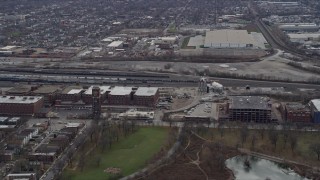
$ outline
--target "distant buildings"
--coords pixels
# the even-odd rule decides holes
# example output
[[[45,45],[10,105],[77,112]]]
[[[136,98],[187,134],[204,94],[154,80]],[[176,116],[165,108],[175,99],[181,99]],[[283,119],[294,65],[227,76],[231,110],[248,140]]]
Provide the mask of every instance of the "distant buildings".
[[[37,178],[36,173],[10,173],[12,174],[8,174],[5,179],[6,180],[36,180]]]
[[[279,29],[283,30],[281,31],[290,32],[318,32],[319,30],[319,26],[317,24],[313,23],[291,23],[293,24],[289,23],[291,24],[283,24],[279,25]]]
[[[257,96],[230,96],[230,103],[228,108],[227,106],[229,113],[229,120],[232,121],[252,122],[263,123],[267,123],[271,121],[271,103],[270,105],[269,100],[267,97]]]

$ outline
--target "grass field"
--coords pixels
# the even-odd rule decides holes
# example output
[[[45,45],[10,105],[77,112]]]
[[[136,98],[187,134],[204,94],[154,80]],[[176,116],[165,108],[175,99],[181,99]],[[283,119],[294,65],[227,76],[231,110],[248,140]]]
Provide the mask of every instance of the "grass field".
[[[82,173],[79,168],[75,170],[67,169],[63,174],[63,179],[74,180],[90,180],[88,179],[101,180],[112,179],[113,176],[104,172],[106,168],[112,167],[121,168],[121,174],[125,176],[130,174],[146,166],[146,162],[152,158],[156,153],[160,151],[161,147],[165,144],[168,137],[169,129],[155,127],[149,128],[140,128],[134,133],[125,138],[121,138],[119,142],[113,144],[111,148],[103,153],[101,151],[99,148],[95,149],[86,159],[86,164]],[[95,163],[95,159],[98,157],[102,158],[99,167]]]
[[[317,157],[315,153],[311,152],[309,149],[310,144],[320,141],[320,132],[304,132],[302,131],[298,132],[294,132],[297,136],[297,143],[296,147],[293,152],[291,149],[289,139],[285,146],[284,140],[284,136],[280,133],[277,144],[275,149],[269,139],[268,131],[265,130],[263,139],[258,131],[259,130],[250,130],[247,139],[242,148],[249,149],[258,152],[262,153],[276,156],[304,163],[308,163],[308,164],[320,166],[320,161],[317,161]],[[239,129],[224,129],[224,134],[221,138],[220,132],[216,129],[211,129],[203,136],[207,139],[216,142],[224,142],[222,143],[236,148],[237,144],[241,147],[241,137]],[[252,139],[254,133],[256,138],[254,149],[252,149]]]

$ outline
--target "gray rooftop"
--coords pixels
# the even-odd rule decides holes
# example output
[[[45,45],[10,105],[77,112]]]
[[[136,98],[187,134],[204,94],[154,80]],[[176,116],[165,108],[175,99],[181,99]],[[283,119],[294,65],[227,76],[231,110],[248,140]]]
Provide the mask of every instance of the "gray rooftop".
[[[113,88],[109,94],[112,95],[130,95],[132,91],[132,87],[127,87],[117,86]]]
[[[307,106],[297,102],[289,102],[291,103],[287,103],[285,104],[287,109],[290,111],[291,110],[301,110],[308,111],[309,109]]]
[[[36,90],[32,92],[35,92],[33,93],[40,94],[47,94],[56,92],[62,89],[61,88],[60,86],[52,85],[45,85],[40,87]]]
[[[228,43],[235,44],[255,44],[255,42],[252,36],[245,30],[234,30],[228,29],[226,30],[221,30],[207,31],[204,43],[205,45],[213,43],[224,44],[230,44]]]
[[[135,95],[140,96],[151,96],[155,95],[158,90],[158,88],[156,87],[139,87],[135,93]]]
[[[268,99],[267,97],[257,96],[230,96],[231,103],[230,104],[230,109],[262,109],[267,110],[271,109],[269,106]]]
[[[18,104],[16,103],[24,104],[28,104],[35,103],[42,99],[42,97],[40,96],[0,96],[0,103],[7,103]]]

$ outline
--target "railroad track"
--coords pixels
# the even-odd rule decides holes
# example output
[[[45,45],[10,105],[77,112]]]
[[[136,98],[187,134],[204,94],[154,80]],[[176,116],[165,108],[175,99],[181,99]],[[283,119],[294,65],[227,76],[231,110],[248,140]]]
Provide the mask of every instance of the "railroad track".
[[[271,46],[274,48],[280,49],[285,51],[302,58],[307,59],[313,59],[309,57],[308,57],[303,53],[295,51],[291,48],[290,48],[283,43],[285,42],[280,41],[275,37],[274,36],[266,26],[261,20],[261,19],[256,18],[256,23],[258,27],[265,37]]]

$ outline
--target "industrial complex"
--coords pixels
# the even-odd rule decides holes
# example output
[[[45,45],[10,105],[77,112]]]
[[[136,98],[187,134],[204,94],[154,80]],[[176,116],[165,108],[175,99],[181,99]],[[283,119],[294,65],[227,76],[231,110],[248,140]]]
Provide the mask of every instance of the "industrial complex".
[[[152,0],[98,1],[82,0],[72,1],[50,0],[12,0],[0,2],[0,179],[14,180],[143,179],[222,179],[248,179],[255,177],[262,179],[319,179],[320,171],[320,0],[283,1],[275,0],[255,0],[251,1],[227,0]],[[263,171],[252,171],[252,169],[263,169]]]

